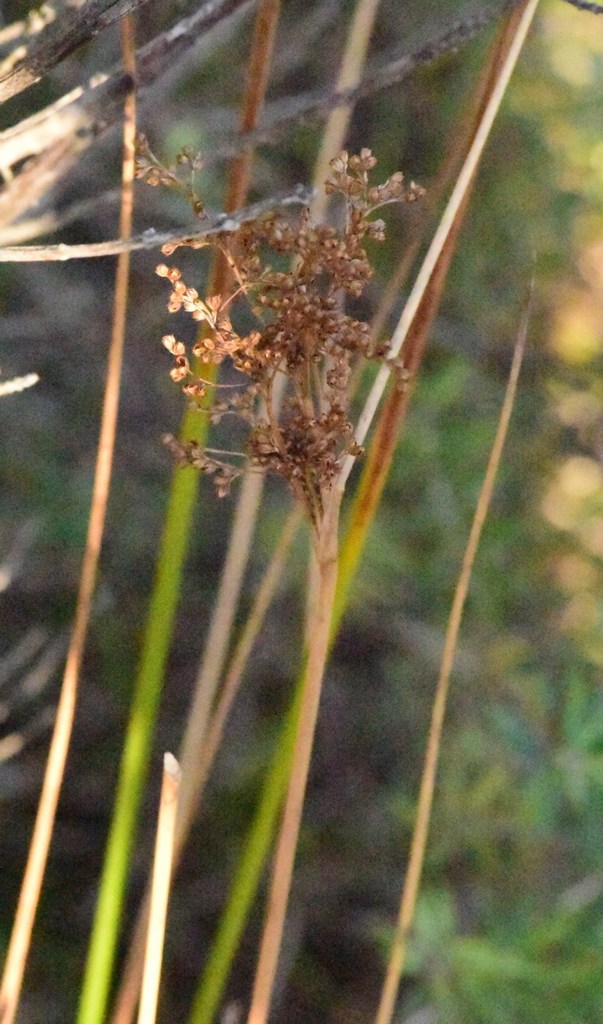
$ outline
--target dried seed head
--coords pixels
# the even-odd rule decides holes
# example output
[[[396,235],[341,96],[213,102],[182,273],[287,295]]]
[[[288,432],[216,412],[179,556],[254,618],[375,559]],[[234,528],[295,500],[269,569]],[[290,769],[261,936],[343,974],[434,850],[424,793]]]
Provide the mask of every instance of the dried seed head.
[[[187,397],[208,402],[200,407],[217,423],[225,416],[236,415],[250,427],[245,453],[252,466],[281,474],[304,503],[312,522],[319,523],[325,499],[347,456],[361,455],[348,414],[354,367],[360,359],[385,358],[385,347],[373,344],[368,326],[343,311],[340,295],[360,296],[373,273],[365,244],[385,238],[384,221],[370,218],[375,209],[392,201],[413,202],[424,193],[413,181],[408,188],[400,171],[376,187],[368,179],[377,161],[368,148],[356,155],[341,152],[332,162],[326,192],[342,194],[346,208],[345,228],[340,232],[330,225],[314,225],[307,210],[295,218],[277,212],[243,224],[236,231],[214,236],[212,242],[223,255],[231,271],[231,282],[225,294],[200,298],[198,291],[184,283],[180,269],[161,263],[155,271],[171,283],[168,311],[185,313],[204,325],[192,348],[193,366],[189,362],[185,345],[172,334],[165,335],[162,342],[175,360],[170,375],[181,384]],[[220,495],[227,493],[241,469],[192,443],[169,440],[178,461],[193,465],[211,476]],[[219,365],[227,360],[242,377],[240,384],[211,385],[200,375],[205,364]],[[291,271],[271,267],[268,252],[295,259]],[[275,380],[286,377],[286,401],[278,408],[274,396]],[[398,386],[407,386],[403,366],[395,366]],[[185,152],[180,161],[183,166],[193,158]],[[258,397],[266,413],[258,414]]]

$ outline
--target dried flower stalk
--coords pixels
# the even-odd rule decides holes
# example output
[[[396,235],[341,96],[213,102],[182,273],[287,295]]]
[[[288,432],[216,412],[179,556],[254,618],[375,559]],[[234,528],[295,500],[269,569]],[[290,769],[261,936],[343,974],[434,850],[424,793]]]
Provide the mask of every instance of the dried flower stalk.
[[[329,642],[337,575],[342,466],[360,454],[349,413],[354,367],[367,359],[386,360],[386,348],[373,343],[368,326],[343,311],[340,296],[359,297],[372,274],[365,243],[384,239],[384,222],[370,218],[378,209],[392,202],[415,202],[424,191],[412,182],[406,187],[401,171],[375,187],[368,178],[377,161],[368,149],[353,157],[344,152],[332,162],[326,192],[343,196],[345,211],[343,230],[313,223],[307,210],[294,222],[274,213],[216,237],[215,242],[230,269],[232,277],[226,292],[203,298],[183,280],[180,268],[160,263],[156,272],[172,285],[167,309],[174,314],[185,312],[207,329],[189,350],[173,333],[162,339],[174,362],[170,375],[201,412],[218,424],[227,415],[234,415],[249,429],[243,452],[231,453],[168,437],[167,443],[182,464],[193,465],[212,477],[219,496],[226,495],[246,465],[284,477],[311,523],[317,569],[317,595],[309,635],[305,681],[282,826],[277,844],[267,913],[248,1024],[264,1024],[268,1017],[284,925]],[[216,385],[214,373],[203,376],[203,366],[213,369],[227,362],[237,379]],[[403,387],[405,372],[392,363]],[[293,269],[279,270],[279,259]],[[176,247],[168,245],[163,251],[170,256]]]

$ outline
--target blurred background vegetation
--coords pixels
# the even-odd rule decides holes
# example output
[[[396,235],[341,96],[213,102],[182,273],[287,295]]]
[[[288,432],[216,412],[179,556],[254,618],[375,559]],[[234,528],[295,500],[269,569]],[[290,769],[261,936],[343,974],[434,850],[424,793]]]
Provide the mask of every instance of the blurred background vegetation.
[[[560,0],[544,0],[487,149],[395,465],[327,675],[275,1017],[306,1024],[354,1024],[372,1017],[404,870],[443,631],[495,423],[526,286],[535,267],[536,290],[525,369],[494,503],[474,573],[455,670],[421,901],[397,1018],[398,1024],[590,1024],[603,1019],[603,690],[603,486],[603,19],[579,12]],[[40,785],[85,536],[111,309],[112,259],[61,264],[0,265],[3,377],[36,371],[42,379],[33,390],[0,402],[2,446],[0,725],[0,947],[7,941]],[[160,339],[170,326],[152,252],[135,255],[116,469],[75,733],[20,1020],[64,1023],[74,1015],[113,797],[113,789],[172,465],[160,435],[178,428],[180,401]],[[257,646],[171,901],[161,1020],[184,1021],[299,663],[304,567],[301,544]],[[348,148],[371,147],[385,176],[399,168],[430,189],[452,143],[492,35],[490,28],[466,46],[357,105]],[[210,152],[235,127],[252,15],[248,8],[207,37],[147,93],[139,121],[154,150],[169,162],[183,144]],[[233,503],[202,486],[129,895],[135,909],[150,859],[161,751],[177,748],[227,540]],[[350,0],[315,0],[301,5],[285,1],[270,89],[274,109],[307,90],[331,87],[353,5]],[[450,0],[382,0],[369,58],[374,64],[415,47],[488,4]],[[252,198],[261,198],[310,180],[321,128],[311,123],[257,150]],[[111,29],[1,111],[5,128],[119,58],[118,33]],[[52,209],[115,187],[120,176],[118,131],[102,138],[46,200]],[[428,205],[387,212],[388,234],[363,311],[369,317],[395,264],[429,212]],[[190,213],[177,196],[138,186],[137,228],[190,224]],[[281,484],[271,483],[254,548],[249,594],[260,575],[289,498]],[[263,912],[259,900],[229,985],[227,1005],[246,1004]],[[109,204],[61,232],[65,242],[115,237],[117,206]],[[138,20],[140,43],[191,10],[191,4],[154,0]],[[221,209],[225,176],[222,164],[199,174],[199,188],[208,207]],[[28,5],[5,2],[4,21],[22,16]],[[206,266],[198,257],[200,292]]]

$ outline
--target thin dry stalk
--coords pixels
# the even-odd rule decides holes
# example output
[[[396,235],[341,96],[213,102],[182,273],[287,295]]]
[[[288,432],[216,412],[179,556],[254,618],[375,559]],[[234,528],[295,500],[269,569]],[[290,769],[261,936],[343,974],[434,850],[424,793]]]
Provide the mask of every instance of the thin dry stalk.
[[[474,139],[460,172],[452,192],[392,338],[389,354],[393,360],[398,356],[402,348],[436,264],[455,219],[456,214],[471,183],[493,124],[538,5],[538,0],[528,0],[524,5],[514,40],[510,48]],[[379,370],[356,427],[355,435],[358,445],[363,443],[376,413],[391,372],[389,365],[385,364]],[[348,458],[341,470],[341,485],[344,486],[355,460]]]
[[[221,741],[228,716],[239,691],[243,673],[255,641],[281,578],[288,552],[302,521],[302,509],[296,505],[289,514],[279,538],[256,595],[249,615],[234,649],[224,680],[223,686],[209,725],[204,746],[200,753],[200,760],[196,766],[197,778],[197,789],[194,805],[183,807],[179,816],[177,841],[180,853],[185,842]]]
[[[210,713],[226,657],[243,576],[247,562],[262,490],[262,477],[258,474],[246,474],[234,519],[229,547],[208,632],[208,640],[197,678],[180,752],[184,782],[182,787],[176,845],[176,865],[179,859],[199,802],[204,779],[199,767]],[[257,124],[264,104],[281,5],[279,0],[262,0],[256,14],[240,121],[240,132],[250,132]],[[139,989],[142,963],[142,938],[148,906],[148,889],[140,908],[131,943],[125,971],[118,993],[112,1020],[113,1024],[130,1024],[133,1018]],[[245,205],[248,191],[253,150],[249,146],[232,161],[228,179],[225,212],[232,213]],[[209,294],[221,294],[225,289],[229,272],[225,260],[215,260]]]
[[[347,531],[340,562],[340,592],[349,585],[363,546],[363,540],[378,507],[404,420],[411,401],[415,383],[420,369],[432,321],[439,307],[450,261],[455,251],[471,194],[470,184],[459,207],[407,335],[405,346],[404,366],[409,376],[409,386],[403,390],[391,389],[383,405],[362,473]],[[514,9],[508,17],[477,84],[473,101],[474,112],[469,129],[448,159],[441,177],[442,182],[449,175],[451,164],[459,163],[469,148],[477,130],[515,34],[522,11]],[[376,338],[379,334],[386,318],[393,294],[388,287],[371,326]],[[408,266],[405,254],[393,279],[397,281]]]
[[[469,99],[470,114],[453,134],[450,148],[433,185],[430,185],[426,198],[430,211],[435,210],[454,175],[457,167],[462,163],[482,117],[489,97],[504,63],[505,58],[514,36],[521,10],[513,8],[508,15],[495,43],[493,50],[482,71]],[[371,330],[374,338],[378,338],[384,329],[391,310],[404,285],[420,249],[429,221],[428,217],[423,217],[420,223],[382,294],[371,323]]]
[[[182,809],[195,800],[196,776],[195,766],[204,741],[209,716],[225,660],[243,575],[247,562],[262,490],[262,479],[258,474],[248,475],[243,487],[237,509],[229,549],[209,630],[206,650],[197,678],[193,700],[187,721],[181,754],[185,782],[182,795]],[[280,0],[263,0],[256,15],[241,120],[241,132],[248,131],[257,124],[264,101],[280,10]],[[229,213],[244,205],[247,195],[253,151],[247,148],[233,160],[230,170],[225,208]],[[229,270],[224,260],[216,260],[209,294],[220,294],[225,291]]]
[[[0,1021],[4,1024],[13,1024],[17,1010],[34,921],[42,885],[72,731],[79,679],[90,617],[91,606],[104,528],[113,460],[124,344],[129,270],[129,252],[119,257],[116,275],[112,330],[90,515],[74,621],[44,780],[0,990]],[[122,180],[122,199],[120,215],[120,233],[127,237],[131,232],[133,197],[135,128],[136,109],[135,97],[132,92],[127,98],[124,113]],[[134,58],[133,27],[129,18],[122,21],[122,44],[124,59],[134,76]]]
[[[167,910],[172,871],[172,859],[176,818],[181,774],[177,761],[169,752],[164,757],[164,768],[156,837],[151,894],[150,910],[138,1024],[155,1024],[160,980]]]
[[[293,755],[289,785],[274,860],[267,911],[250,1009],[247,1024],[267,1024],[282,939],[307,783],[324,674],[330,643],[330,633],[337,578],[339,519],[342,492],[333,488],[316,541],[316,555],[318,583],[300,712]]]
[[[518,379],[525,348],[531,301],[531,295],[523,314],[515,346],[513,359],[496,434],[476,508],[453,600],[447,628],[439,676],[436,688],[418,802],[417,811],[395,938],[390,955],[375,1024],[391,1024],[406,954],[408,936],[412,925],[422,871],[429,828],[447,698],[462,617],[472,571],[483,527],[487,517],[516,394]]]
[[[336,92],[341,93],[356,87],[361,80],[369,44],[380,0],[358,0],[348,34],[336,85]],[[344,147],[354,103],[349,100],[332,109],[325,125],[319,152],[314,169],[314,184],[317,190],[311,209],[313,219],[319,222],[324,220],[328,202],[328,197],[322,185],[329,175],[330,162]]]
[[[343,150],[355,103],[349,99],[330,110],[322,136],[320,148],[314,167],[313,179],[315,194],[310,206],[311,217],[319,224],[326,219],[329,197],[324,187],[330,171],[330,161]],[[349,29],[335,89],[336,93],[348,95],[361,81],[369,45],[380,0],[358,0]],[[306,633],[310,628],[313,617],[313,608],[318,586],[318,574],[315,559],[310,556],[308,572],[306,609]]]

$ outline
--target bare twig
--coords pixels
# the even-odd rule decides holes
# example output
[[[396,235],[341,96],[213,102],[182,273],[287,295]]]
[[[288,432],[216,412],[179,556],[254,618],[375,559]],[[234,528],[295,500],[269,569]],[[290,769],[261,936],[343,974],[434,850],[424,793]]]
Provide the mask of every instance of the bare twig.
[[[603,14],[603,6],[590,0],[565,0],[565,2],[579,10],[595,14]]]
[[[152,228],[129,239],[120,238],[104,242],[69,245],[62,244],[27,246],[9,246],[0,248],[0,262],[60,262],[73,259],[97,258],[126,252],[182,246],[203,247],[208,237],[225,232],[234,231],[244,223],[255,220],[270,213],[276,209],[293,205],[307,205],[314,194],[311,189],[299,186],[295,191],[283,196],[277,196],[244,208],[232,214],[222,213],[213,218],[201,229],[187,234],[168,232],[161,233]]]
[[[375,1024],[391,1024],[400,980],[404,965],[408,935],[412,924],[421,877],[430,820],[447,698],[462,617],[472,571],[483,527],[487,517],[497,473],[513,407],[526,340],[531,304],[531,291],[519,327],[511,369],[496,434],[476,508],[454,596],[447,629],[440,671],[435,693],[430,727],[420,788],[416,819],[400,908],[396,934],[391,952]]]
[[[17,393],[34,386],[39,380],[39,376],[35,373],[30,373],[23,376],[17,377],[4,381],[0,381],[0,397]]]
[[[66,13],[59,21],[44,28],[35,42],[15,65],[3,73],[0,67],[0,104],[32,85],[84,43],[88,41],[104,29],[114,24],[128,14],[143,6],[149,0],[90,0],[75,11]]]
[[[101,76],[97,76],[86,86],[79,86],[47,107],[0,133],[0,168],[9,168],[28,157],[37,154],[43,160],[43,152],[55,142],[76,134],[81,146],[87,145],[120,119],[125,94],[131,89],[132,79],[120,63]],[[181,20],[137,51],[136,58],[136,78],[137,96],[139,100],[145,89],[174,64],[199,38],[236,11],[248,5],[251,0],[208,0],[195,13]]]
[[[380,69],[364,77],[357,86],[340,91],[302,96],[293,101],[291,113],[268,123],[246,137],[232,140],[217,148],[205,158],[205,165],[210,166],[236,154],[242,145],[250,144],[274,143],[290,129],[328,115],[331,110],[354,103],[384,89],[399,83],[420,68],[431,64],[447,54],[454,53],[502,15],[517,6],[522,0],[504,0],[496,7],[489,7],[464,21],[454,25],[439,36],[415,50],[392,59]]]
[[[251,145],[276,142],[288,131],[300,124],[327,116],[331,110],[354,103],[358,100],[402,81],[418,68],[431,63],[465,44],[501,14],[515,7],[520,0],[502,0],[498,7],[491,7],[454,26],[413,52],[395,58],[354,87],[332,93],[296,97],[290,114],[269,121],[266,125],[232,139],[205,156],[206,167],[230,159]],[[124,94],[131,84],[121,68],[113,68],[106,77],[86,89],[79,87],[56,103],[11,129],[0,134],[0,168],[9,168],[32,154],[32,172],[43,174],[47,148],[59,139],[65,144],[69,136],[77,135],[78,152],[89,145],[112,125],[119,116]],[[204,32],[231,13],[245,5],[250,0],[211,0],[192,16],[183,20],[141,49],[138,54],[137,91],[139,97]],[[18,173],[6,190],[18,196],[19,177]]]
[[[0,168],[6,180],[0,195],[0,225],[10,223],[32,206],[63,177],[83,151],[120,119],[125,97],[132,88],[132,78],[122,66],[116,66],[108,74],[96,76],[87,87],[80,86],[48,107],[0,134]],[[139,51],[136,78],[138,95],[165,71],[204,34],[232,13],[248,5],[251,0],[208,0],[199,10],[153,40]],[[23,164],[14,175],[12,167]]]
[[[164,757],[164,768],[157,829],[151,893],[151,901],[138,1024],[154,1024],[156,1017],[168,900],[170,889],[175,826],[181,775],[178,763],[172,754],[166,753]]]

